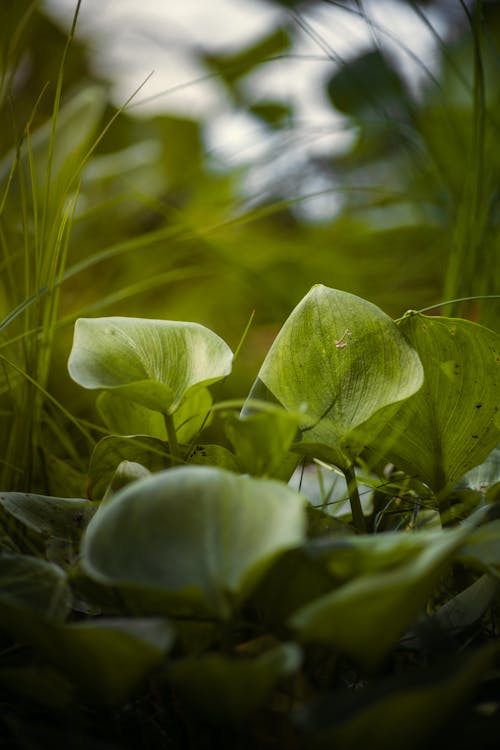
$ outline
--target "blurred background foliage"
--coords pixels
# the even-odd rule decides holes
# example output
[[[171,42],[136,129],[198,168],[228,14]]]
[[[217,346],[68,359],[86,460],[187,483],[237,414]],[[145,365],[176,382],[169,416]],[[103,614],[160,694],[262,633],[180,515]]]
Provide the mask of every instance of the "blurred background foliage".
[[[253,310],[256,314],[232,376],[219,393],[220,397],[244,397],[276,332],[294,306],[315,282],[348,291],[373,301],[394,317],[448,299],[497,293],[500,288],[499,232],[500,6],[495,2],[451,3],[405,2],[434,35],[439,65],[415,59],[421,74],[416,88],[384,42],[395,40],[367,16],[362,0],[349,2],[268,0],[277,11],[264,36],[239,50],[196,49],[197,61],[219,88],[226,107],[251,117],[266,144],[259,158],[231,165],[220,160],[206,147],[206,119],[169,114],[144,115],[133,102],[118,111],[111,96],[111,81],[96,71],[88,42],[77,35],[68,45],[68,27],[37,2],[19,1],[0,4],[2,129],[0,135],[0,473],[2,489],[33,489],[66,495],[78,489],[96,433],[84,420],[97,421],[90,396],[70,383],[66,368],[74,321],[78,316],[125,315],[198,321],[212,328],[235,349]],[[306,35],[315,43],[325,67],[323,98],[341,119],[339,144],[329,149],[314,149],[314,136],[297,135],[297,114],[289,97],[261,97],[251,84],[257,69],[261,76],[276,59],[293,59],[297,37]],[[371,30],[372,43],[341,59],[310,23],[308,14],[319,6],[336,6],[341,12],[362,17]],[[500,307],[495,300],[447,305],[443,313],[465,315],[497,329]],[[442,6],[440,32],[431,25],[429,12]],[[67,465],[75,468],[75,486],[68,480]]]

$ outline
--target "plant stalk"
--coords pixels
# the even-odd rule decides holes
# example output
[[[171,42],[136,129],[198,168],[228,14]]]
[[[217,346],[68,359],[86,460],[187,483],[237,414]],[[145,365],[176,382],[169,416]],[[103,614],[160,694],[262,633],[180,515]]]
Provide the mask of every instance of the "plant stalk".
[[[164,419],[167,433],[168,444],[171,457],[172,467],[180,463],[181,463],[181,454],[179,444],[177,438],[173,417],[172,415],[165,415]]]
[[[346,479],[348,493],[351,509],[353,521],[356,531],[361,534],[367,532],[366,522],[363,513],[358,488],[354,467],[352,465],[342,469],[344,475]]]

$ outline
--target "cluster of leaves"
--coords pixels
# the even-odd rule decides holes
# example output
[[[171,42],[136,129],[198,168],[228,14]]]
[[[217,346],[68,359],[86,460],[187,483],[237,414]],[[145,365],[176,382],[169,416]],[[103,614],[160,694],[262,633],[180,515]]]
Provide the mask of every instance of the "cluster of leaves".
[[[110,432],[95,446],[88,470],[86,499],[5,492],[1,495],[0,605],[2,634],[0,681],[5,691],[0,737],[29,740],[28,719],[51,745],[70,724],[78,742],[135,748],[138,739],[126,729],[138,719],[152,746],[211,747],[230,737],[234,746],[417,748],[451,723],[464,704],[458,744],[479,731],[486,744],[498,731],[497,625],[500,529],[497,511],[500,425],[499,398],[500,336],[487,328],[459,318],[435,318],[412,312],[395,322],[372,303],[348,293],[316,285],[292,312],[269,351],[245,403],[213,402],[213,385],[230,374],[234,354],[222,339],[200,324],[118,317],[78,320],[68,365],[71,376],[83,388],[99,390],[98,408]],[[221,420],[227,437],[223,445],[202,441],[211,420]],[[339,473],[346,479],[342,491],[326,484]],[[315,490],[307,480],[312,469],[319,473]]]

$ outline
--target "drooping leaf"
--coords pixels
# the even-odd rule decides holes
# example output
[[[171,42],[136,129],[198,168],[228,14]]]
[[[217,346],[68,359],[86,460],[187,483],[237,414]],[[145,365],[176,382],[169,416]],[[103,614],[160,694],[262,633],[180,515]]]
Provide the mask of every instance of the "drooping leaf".
[[[131,435],[127,436],[108,436],[99,441],[92,454],[88,474],[88,494],[94,500],[101,500],[105,495],[120,464],[127,461],[142,465],[151,472],[159,471],[166,468],[170,465],[170,459],[168,451],[168,445],[162,441],[155,438],[141,435]]]
[[[231,369],[232,353],[223,340],[210,330],[199,324],[193,323],[118,317],[91,319],[83,318],[76,321],[73,347],[68,362],[70,376],[83,387],[91,389],[114,389],[123,396],[151,410],[171,415],[178,409],[187,392],[193,387],[210,384],[228,375]]]
[[[7,514],[44,539],[54,538],[70,541],[77,541],[96,510],[96,505],[87,499],[73,498],[62,498],[15,492],[0,493],[0,505]]]
[[[399,750],[404,747],[410,750],[433,746],[432,742],[438,730],[448,722],[465,704],[485,676],[498,654],[497,642],[426,669],[419,669],[414,672],[408,671],[391,679],[375,682],[370,686],[360,689],[317,696],[299,712],[299,722],[306,735],[305,745],[312,750],[326,750],[334,747],[343,750],[357,750],[365,746],[377,750]]]
[[[389,416],[393,416],[401,401],[414,394],[423,383],[423,371],[416,353],[401,334],[392,320],[374,305],[351,294],[318,285],[311,290],[290,315],[268,353],[251,394],[251,398],[276,401],[291,412],[305,413],[300,429],[301,440],[293,445],[295,450],[327,460],[342,468],[351,465],[363,447],[373,440]]]
[[[500,335],[467,320],[431,317],[416,313],[405,316],[398,325],[419,355],[425,371],[425,381],[422,389],[402,405],[397,421],[388,428],[397,437],[390,445],[385,457],[407,472],[428,483],[436,493],[447,491],[471,468],[483,462],[500,440]]]
[[[213,721],[236,724],[244,720],[254,711],[264,704],[279,681],[298,670],[301,660],[301,652],[296,643],[283,643],[255,658],[232,658],[217,653],[183,659],[172,665],[169,671],[169,675],[176,693],[202,715]]]
[[[459,550],[457,555],[461,562],[470,567],[485,571],[500,579],[500,518],[474,529]]]
[[[38,645],[44,656],[74,682],[83,694],[94,703],[110,706],[122,704],[151,671],[162,662],[173,641],[173,630],[166,620],[122,618],[103,619],[48,627],[38,639]]]
[[[240,471],[240,467],[234,455],[226,447],[215,444],[195,444],[186,456],[186,462],[190,464],[205,466],[214,466],[236,472]]]
[[[39,636],[45,625],[63,622],[70,611],[71,603],[71,594],[65,573],[57,566],[40,559],[23,555],[0,555],[0,629],[8,634],[14,639],[22,643],[32,644]]]
[[[283,479],[289,479],[289,467],[284,463],[291,445],[296,435],[300,417],[282,409],[270,408],[269,410],[238,416],[230,412],[224,416],[225,431],[232,445],[242,471],[255,476],[268,476]],[[292,462],[292,471],[295,463],[296,459]]]
[[[25,665],[27,666],[8,667],[0,668],[0,684],[3,690],[12,693],[19,700],[34,702],[53,710],[66,708],[71,702],[74,696],[74,688],[69,681],[58,670],[37,664],[35,666]]]
[[[292,616],[290,623],[303,640],[333,645],[353,658],[366,669],[374,669],[381,663],[398,638],[416,617],[427,601],[456,550],[470,530],[465,527],[428,536],[422,549],[407,561],[401,559],[407,546],[401,539],[411,535],[393,534],[392,549],[385,550],[382,559],[400,558],[400,564],[385,570],[381,569],[355,577],[332,592],[307,605]],[[403,549],[397,549],[401,543]]]
[[[207,613],[216,617],[227,617],[245,599],[274,559],[287,549],[302,544],[305,532],[304,502],[300,495],[275,481],[239,476],[224,470],[210,467],[186,466],[163,471],[130,485],[112,497],[89,524],[82,544],[82,564],[85,571],[98,581],[119,587],[130,608],[139,612]]]

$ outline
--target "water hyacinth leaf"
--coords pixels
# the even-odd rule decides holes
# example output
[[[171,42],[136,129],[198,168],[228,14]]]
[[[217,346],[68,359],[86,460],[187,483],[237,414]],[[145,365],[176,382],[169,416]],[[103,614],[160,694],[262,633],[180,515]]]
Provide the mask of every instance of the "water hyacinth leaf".
[[[409,533],[384,532],[373,535],[346,535],[334,537],[330,536],[310,541],[307,547],[308,553],[312,558],[320,560],[335,580],[341,582],[372,573],[389,571],[405,564],[420,554],[429,546],[440,543],[443,538],[443,533],[441,529]]]
[[[225,619],[248,595],[277,556],[287,549],[300,545],[305,537],[305,519],[304,500],[295,492],[275,481],[240,476],[214,467],[187,466],[173,468],[132,484],[117,493],[110,502],[104,505],[88,526],[82,545],[82,565],[85,572],[97,581],[118,587],[132,611],[147,613],[205,614]]]
[[[105,495],[120,464],[126,461],[141,465],[151,472],[159,471],[166,468],[170,465],[170,458],[167,444],[155,438],[141,435],[131,435],[129,436],[108,436],[102,439],[95,447],[91,457],[88,475],[88,495],[94,500],[101,500]]]
[[[46,708],[59,710],[68,706],[73,698],[74,688],[64,675],[52,668],[37,664],[33,666],[26,666],[6,667],[0,669],[0,685],[3,691],[10,692],[19,699],[37,703]]]
[[[69,357],[68,366],[71,377],[83,387],[91,389],[111,389],[151,410],[171,415],[178,409],[187,392],[195,386],[208,385],[225,377],[231,372],[232,352],[224,341],[209,329],[197,323],[179,322],[120,317],[106,317],[93,319],[83,318],[76,321],[73,346]]]
[[[496,447],[481,464],[468,471],[460,480],[458,487],[463,487],[470,488],[489,497],[489,491],[500,482],[500,447]]]
[[[470,531],[466,527],[442,533],[429,540],[422,550],[408,561],[388,570],[383,570],[355,577],[332,592],[307,605],[292,616],[290,623],[302,640],[333,645],[370,671],[379,666],[399,637],[423,608],[459,545]]]
[[[125,618],[103,619],[49,627],[39,645],[44,656],[70,678],[85,696],[93,702],[111,706],[123,703],[152,670],[160,664],[173,643],[173,630],[166,620]]]
[[[500,578],[500,518],[473,530],[458,551],[458,558],[461,562],[469,567],[475,568],[489,573],[497,578]]]
[[[0,506],[6,514],[36,534],[45,539],[53,538],[70,541],[77,541],[96,510],[96,505],[89,500],[77,498],[60,498],[26,493],[9,492],[0,494]]]
[[[64,621],[70,611],[71,603],[71,593],[65,573],[57,566],[38,558],[21,555],[1,555],[0,560],[0,628],[17,641],[29,644],[36,642],[47,623],[58,623]]]
[[[158,411],[154,411],[132,401],[115,391],[106,391],[99,395],[97,402],[98,408],[106,424],[111,431],[119,435],[146,435],[154,437],[160,440],[167,441],[167,432],[163,416]],[[210,393],[206,388],[193,388],[184,398],[174,415],[174,422],[178,443],[185,444],[197,436],[202,429],[210,423],[212,400]]]
[[[376,306],[351,294],[316,284],[292,312],[269,351],[251,393],[251,398],[276,401],[290,412],[306,412],[300,428],[300,440],[293,449],[321,458],[343,468],[351,465],[363,447],[369,443],[381,429],[381,422],[373,418],[384,410],[384,419],[395,410],[401,401],[414,394],[423,384],[423,372],[417,354],[401,334],[393,321]]]
[[[219,654],[206,654],[199,657],[186,658],[172,665],[169,670],[169,676],[175,691],[181,698],[203,716],[213,721],[236,724],[244,720],[254,711],[264,704],[280,680],[297,671],[301,662],[301,650],[295,643],[283,643],[254,658],[233,658]]]
[[[386,457],[402,469],[428,483],[436,493],[445,493],[471,468],[483,462],[500,440],[500,335],[468,320],[429,317],[419,314],[409,314],[400,321],[399,327],[420,356],[425,372],[425,383],[421,390],[405,403],[398,414],[398,423],[391,425],[391,433],[397,432],[397,439],[393,441]]]
[[[238,416],[232,413],[226,413],[224,420],[226,434],[234,449],[241,471],[257,476],[269,476],[288,479],[289,469],[285,465],[285,477],[282,476],[284,463],[292,443],[297,433],[299,422],[299,417],[284,410],[275,409]]]
[[[482,681],[498,655],[499,649],[497,642],[427,668],[401,674],[391,679],[376,682],[362,689],[341,693],[325,694],[314,699],[299,712],[298,722],[306,733],[306,747],[311,750],[328,750],[335,747],[344,750],[356,750],[365,747],[375,750],[417,750],[423,747],[431,747],[437,731],[448,722],[467,701]]]
[[[238,472],[240,468],[235,456],[225,447],[214,444],[195,444],[186,457],[186,463],[203,466],[214,466],[236,472]]]
[[[141,464],[131,461],[122,461],[118,466],[114,474],[103,498],[102,502],[106,502],[108,500],[118,491],[132,482],[149,476],[151,473],[148,469]]]

